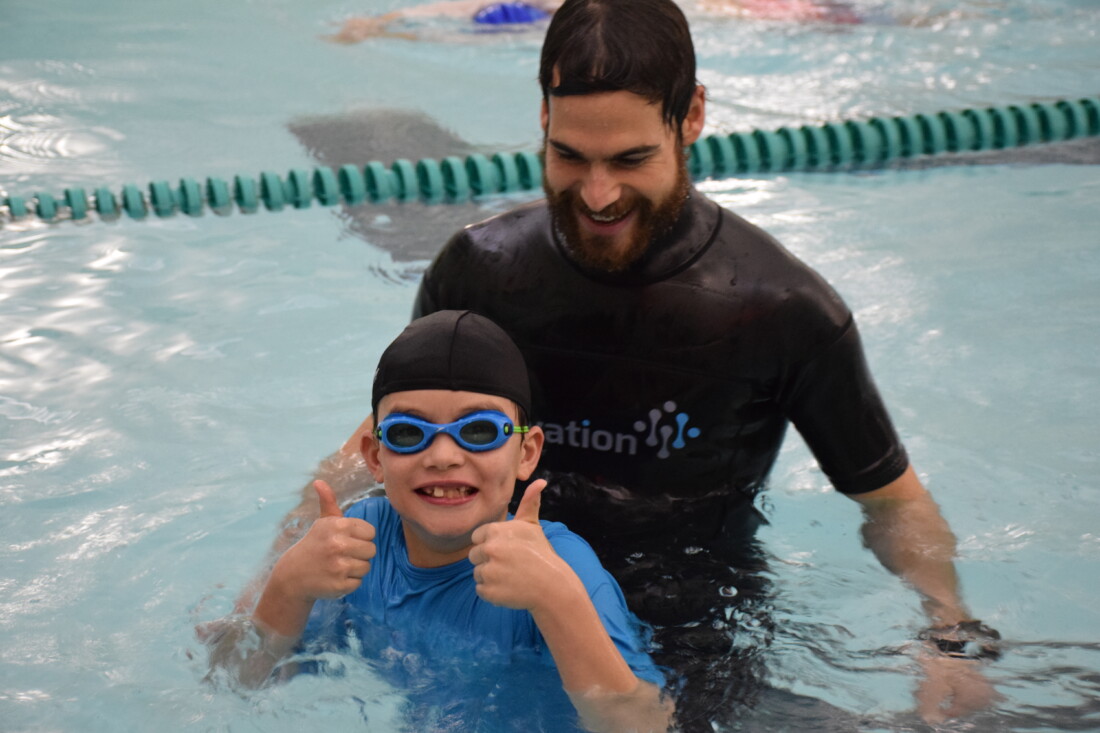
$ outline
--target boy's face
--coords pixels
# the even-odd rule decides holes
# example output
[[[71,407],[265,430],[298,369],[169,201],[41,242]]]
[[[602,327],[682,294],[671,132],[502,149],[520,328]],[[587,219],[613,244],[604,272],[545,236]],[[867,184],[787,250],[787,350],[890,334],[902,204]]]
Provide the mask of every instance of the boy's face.
[[[384,483],[387,497],[402,519],[410,560],[414,565],[428,567],[446,564],[465,558],[471,544],[470,535],[479,526],[504,519],[514,490],[515,481],[528,479],[537,464],[541,451],[543,436],[540,428],[534,427],[525,435],[512,435],[500,448],[475,453],[462,447],[449,435],[440,432],[421,452],[405,454],[393,452],[372,435],[364,436],[362,447],[364,457],[375,479]],[[510,399],[479,393],[444,390],[416,390],[389,394],[379,402],[378,421],[393,413],[402,413],[438,424],[449,423],[477,411],[494,410],[502,412],[519,426],[517,408]]]

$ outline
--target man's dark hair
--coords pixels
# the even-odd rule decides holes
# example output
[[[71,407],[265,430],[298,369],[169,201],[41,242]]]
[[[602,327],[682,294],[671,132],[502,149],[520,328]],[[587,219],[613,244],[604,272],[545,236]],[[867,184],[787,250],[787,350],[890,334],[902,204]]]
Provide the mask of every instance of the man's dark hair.
[[[553,16],[542,49],[539,77],[545,101],[551,96],[580,95],[606,91],[629,91],[661,105],[663,118],[670,127],[678,128],[686,117],[697,82],[695,55],[687,21],[679,7],[671,0],[566,0]],[[551,86],[556,68],[558,85]]]

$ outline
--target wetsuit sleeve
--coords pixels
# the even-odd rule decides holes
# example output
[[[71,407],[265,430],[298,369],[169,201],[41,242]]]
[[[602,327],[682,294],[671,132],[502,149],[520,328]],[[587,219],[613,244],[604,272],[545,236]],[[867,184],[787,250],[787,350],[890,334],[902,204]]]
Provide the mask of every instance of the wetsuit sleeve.
[[[871,376],[854,320],[849,319],[840,336],[800,369],[784,400],[787,413],[836,489],[847,494],[860,494],[880,488],[901,476],[908,466],[908,457],[894,429],[888,413]]]
[[[554,551],[566,561],[582,581],[605,629],[631,669],[638,678],[655,684],[660,687],[665,683],[664,675],[652,660],[646,650],[647,640],[643,625],[628,609],[622,591],[612,576],[605,570],[592,549],[581,537],[565,529],[561,524],[544,522],[543,526]]]

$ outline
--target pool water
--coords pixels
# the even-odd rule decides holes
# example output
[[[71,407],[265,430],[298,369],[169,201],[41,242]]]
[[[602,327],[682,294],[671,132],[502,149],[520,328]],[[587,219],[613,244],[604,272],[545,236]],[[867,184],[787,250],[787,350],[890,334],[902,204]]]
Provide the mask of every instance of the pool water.
[[[523,195],[454,207],[364,207],[81,223],[0,220],[0,728],[6,731],[295,730],[318,725],[385,731],[401,727],[403,695],[368,663],[349,659],[341,677],[305,677],[244,697],[204,684],[205,654],[193,627],[228,612],[317,463],[343,441],[369,409],[369,382],[378,353],[406,322],[425,257],[392,243],[436,238],[420,227],[454,228],[528,198]],[[1100,555],[1096,364],[1100,362],[1100,167],[1020,162],[1000,164],[766,175],[701,183],[706,194],[763,227],[824,274],[848,301],[860,322],[872,367],[916,466],[959,538],[959,568],[968,605],[1007,639],[1004,658],[986,669],[1003,697],[992,710],[944,729],[1036,731],[1100,729],[1100,597],[1094,580]],[[387,141],[389,158],[438,156],[428,145],[453,136],[482,151],[534,149],[538,145],[537,34],[474,34],[459,24],[430,24],[420,44],[388,39],[345,48],[318,40],[351,13],[385,11],[397,2],[88,3],[7,1],[0,22],[0,195],[245,173],[315,166],[318,156],[291,129],[305,119],[353,117],[383,109],[396,121],[423,115],[441,128],[436,137]],[[939,3],[899,1],[889,4],[854,3],[877,22],[843,27],[701,17],[693,11],[702,80],[709,88],[709,133],[1097,95],[1100,8],[1085,0]],[[762,503],[772,524],[760,531],[770,560],[776,629],[763,658],[776,690],[812,697],[851,714],[863,730],[919,730],[911,696],[917,680],[913,636],[923,626],[917,600],[859,544],[857,506],[836,496],[793,432]],[[744,727],[783,730],[782,696],[767,698]]]

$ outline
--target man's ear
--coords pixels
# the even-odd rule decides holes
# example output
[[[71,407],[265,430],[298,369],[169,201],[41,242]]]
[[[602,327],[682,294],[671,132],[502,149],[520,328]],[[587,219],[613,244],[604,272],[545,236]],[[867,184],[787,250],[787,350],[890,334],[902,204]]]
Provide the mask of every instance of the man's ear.
[[[540,111],[540,124],[544,135],[548,132],[549,112],[548,101],[544,98],[542,101]]]
[[[705,122],[705,87],[696,84],[689,107],[688,113],[681,125],[681,135],[684,148],[688,147],[698,140],[704,128]]]
[[[375,480],[380,484],[384,484],[384,472],[380,459],[380,455],[381,444],[374,432],[372,423],[371,429],[362,431],[360,446],[360,451],[365,461],[367,466]]]

